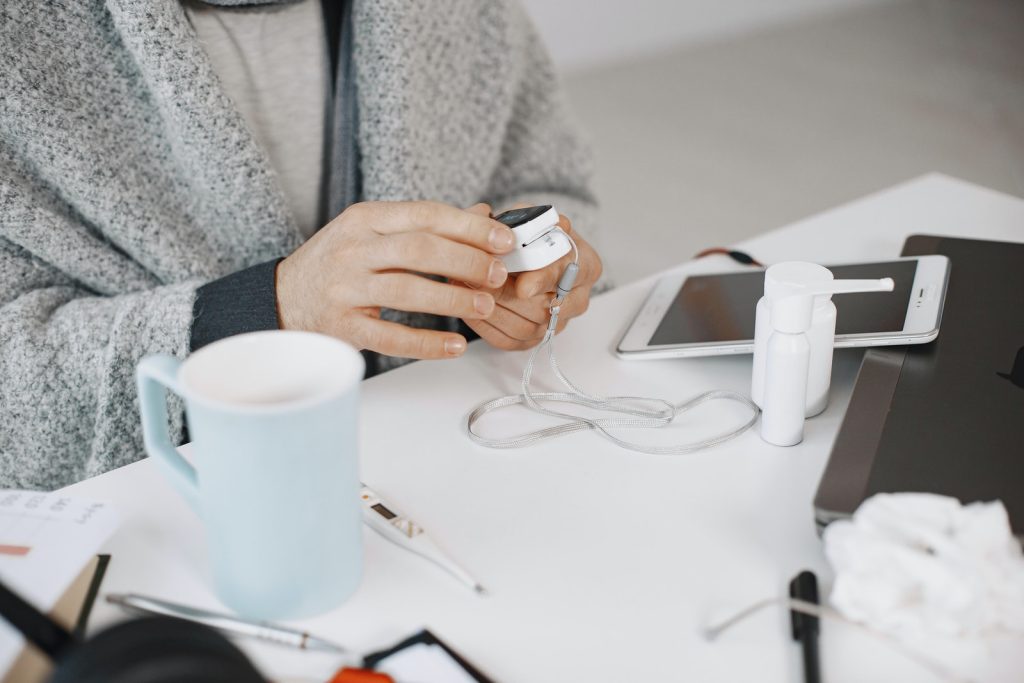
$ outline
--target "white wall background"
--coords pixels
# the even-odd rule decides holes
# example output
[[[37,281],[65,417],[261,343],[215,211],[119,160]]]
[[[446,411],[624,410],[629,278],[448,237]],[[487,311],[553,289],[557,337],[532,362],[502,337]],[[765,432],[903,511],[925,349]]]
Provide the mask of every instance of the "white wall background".
[[[654,54],[675,46],[726,38],[804,17],[853,6],[874,4],[881,0],[522,0],[537,24],[556,62],[563,71],[574,71]]]
[[[707,246],[730,244],[924,173],[938,171],[1024,197],[1024,0],[521,0],[533,15],[561,70],[567,98],[596,155],[595,192],[601,205],[601,251],[610,277],[621,284],[681,262]]]

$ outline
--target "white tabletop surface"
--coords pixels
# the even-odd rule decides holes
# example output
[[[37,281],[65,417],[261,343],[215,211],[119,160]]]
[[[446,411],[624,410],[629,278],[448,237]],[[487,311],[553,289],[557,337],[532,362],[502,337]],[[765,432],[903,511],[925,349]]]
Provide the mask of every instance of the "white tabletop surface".
[[[526,355],[502,353],[477,343],[459,361],[421,362],[363,383],[361,442],[363,480],[420,523],[492,593],[481,598],[427,564],[366,532],[365,578],[355,596],[335,611],[300,623],[313,633],[359,649],[382,648],[426,625],[497,681],[801,681],[803,674],[783,609],[763,611],[711,644],[700,636],[701,626],[763,597],[782,595],[789,578],[804,567],[817,571],[825,589],[831,578],[813,522],[812,498],[848,401],[861,353],[855,350],[837,352],[829,409],[807,423],[805,442],[791,449],[768,446],[752,431],[720,447],[685,456],[652,456],[621,450],[587,432],[515,451],[492,451],[469,442],[463,425],[468,411],[483,400],[515,391]],[[796,259],[832,263],[893,257],[909,234],[928,233],[1024,242],[1024,201],[941,175],[929,175],[737,245],[766,263]],[[69,487],[67,493],[115,501],[125,522],[105,548],[114,556],[102,591],[141,593],[223,610],[210,590],[202,524],[146,460]],[[713,388],[749,392],[750,356],[637,362],[617,360],[611,350],[653,283],[650,278],[604,294],[556,341],[565,373],[591,392],[659,396],[676,400]],[[930,681],[936,678],[881,644],[843,625],[823,624],[823,673],[826,681]],[[337,659],[240,640],[266,672],[327,680]],[[672,430],[671,440],[687,441],[743,417],[741,407],[710,405]],[[93,629],[122,618],[123,614],[100,602],[94,614]],[[496,433],[516,429],[522,413],[486,422]],[[682,267],[730,267],[714,257]]]

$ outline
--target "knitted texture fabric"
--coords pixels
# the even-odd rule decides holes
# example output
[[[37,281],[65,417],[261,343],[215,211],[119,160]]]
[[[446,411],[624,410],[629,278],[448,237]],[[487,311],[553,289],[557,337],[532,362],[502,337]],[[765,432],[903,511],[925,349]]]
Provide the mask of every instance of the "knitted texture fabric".
[[[210,280],[291,252],[302,240],[266,157],[224,91],[176,0],[4,0],[0,5],[0,486],[52,489],[144,457],[133,370],[141,357],[151,353],[187,354],[195,289]],[[359,0],[354,9],[354,48],[363,198],[377,200],[432,199],[466,207],[481,200],[502,208],[520,201],[555,203],[588,237],[593,227],[588,154],[574,131],[546,53],[521,9],[510,0]],[[182,433],[182,405],[172,398],[170,433]],[[391,311],[388,316],[412,324],[453,325],[453,321],[432,321]]]

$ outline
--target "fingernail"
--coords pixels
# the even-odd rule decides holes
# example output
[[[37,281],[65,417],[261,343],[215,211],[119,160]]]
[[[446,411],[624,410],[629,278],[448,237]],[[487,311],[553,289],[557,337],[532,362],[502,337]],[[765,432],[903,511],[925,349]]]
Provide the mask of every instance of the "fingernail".
[[[479,293],[474,296],[474,307],[479,314],[483,315],[487,315],[492,312],[494,305],[494,300],[489,294]]]
[[[491,286],[497,287],[504,283],[508,275],[507,267],[500,260],[495,260],[491,265],[488,276],[488,281]]]
[[[491,246],[498,250],[506,250],[512,246],[514,240],[514,236],[511,230],[506,227],[494,227],[490,233],[489,240]]]
[[[466,343],[462,338],[449,338],[445,340],[444,347],[446,354],[451,355],[460,355],[465,351]]]

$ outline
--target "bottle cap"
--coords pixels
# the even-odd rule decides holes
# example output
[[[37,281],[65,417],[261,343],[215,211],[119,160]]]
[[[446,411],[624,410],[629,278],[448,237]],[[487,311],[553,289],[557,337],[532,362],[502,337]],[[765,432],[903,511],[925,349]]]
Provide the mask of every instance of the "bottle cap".
[[[780,263],[769,267],[766,271],[764,293],[770,307],[772,327],[780,331],[794,333],[804,332],[810,327],[817,296],[798,296],[806,293],[808,287],[814,285],[824,286],[834,281],[834,275],[827,268],[813,263],[793,261]]]
[[[780,298],[801,292],[806,286],[816,284],[824,284],[834,280],[834,274],[823,266],[807,262],[791,261],[772,265],[765,272],[764,294],[771,303]]]

